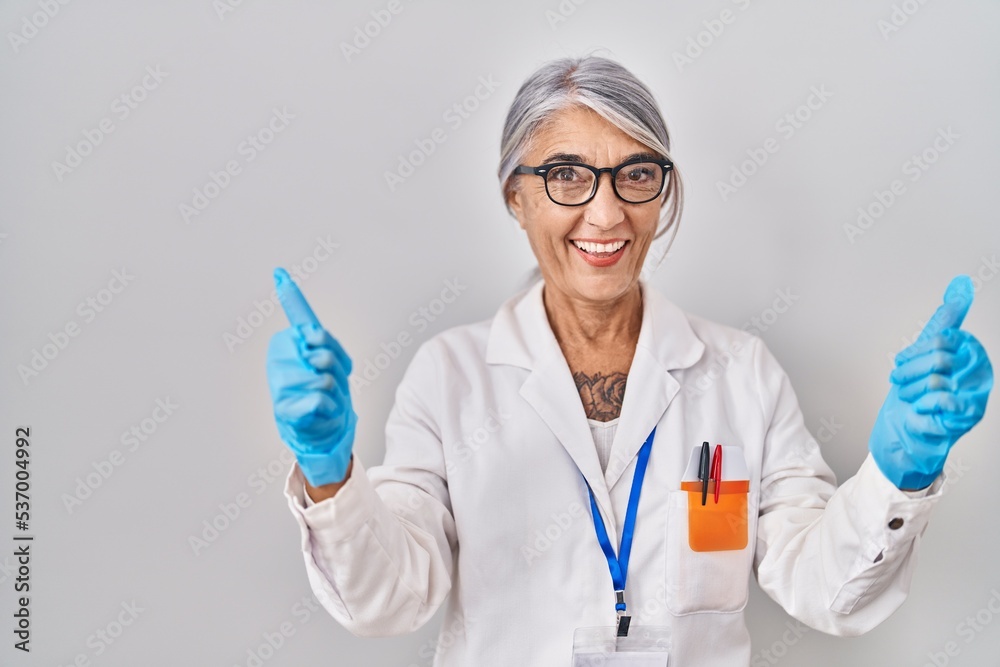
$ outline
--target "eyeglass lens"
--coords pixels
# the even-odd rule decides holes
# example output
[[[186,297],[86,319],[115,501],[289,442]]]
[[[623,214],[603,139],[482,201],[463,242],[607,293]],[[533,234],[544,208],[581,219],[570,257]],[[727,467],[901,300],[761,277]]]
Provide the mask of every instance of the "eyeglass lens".
[[[586,168],[570,165],[562,165],[550,169],[546,175],[546,184],[549,196],[558,203],[571,205],[582,203],[591,197],[595,190],[595,174]],[[663,185],[664,171],[660,165],[655,163],[635,163],[626,166],[617,173],[615,179],[615,187],[621,198],[632,203],[639,203],[651,200],[659,194]]]

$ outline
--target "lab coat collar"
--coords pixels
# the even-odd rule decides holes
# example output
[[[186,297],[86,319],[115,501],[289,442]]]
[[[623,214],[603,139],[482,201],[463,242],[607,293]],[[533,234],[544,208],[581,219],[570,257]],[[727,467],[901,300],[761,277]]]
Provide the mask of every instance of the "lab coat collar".
[[[628,373],[625,396],[607,470],[603,475],[584,409],[571,373],[547,318],[542,297],[544,281],[539,280],[501,306],[491,325],[486,352],[486,363],[517,366],[532,371],[521,387],[520,394],[536,411],[554,433],[586,479],[609,526],[615,524],[610,501],[610,489],[617,483],[653,427],[657,424],[681,386],[669,371],[690,367],[704,354],[705,346],[695,333],[683,311],[645,281],[640,281],[643,304],[643,317],[634,357]],[[656,438],[651,456],[660,448],[677,447],[679,443],[666,443]]]

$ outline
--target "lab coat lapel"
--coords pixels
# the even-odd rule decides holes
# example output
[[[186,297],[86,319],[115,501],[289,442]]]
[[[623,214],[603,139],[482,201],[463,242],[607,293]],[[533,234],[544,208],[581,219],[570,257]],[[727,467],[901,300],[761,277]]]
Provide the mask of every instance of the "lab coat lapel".
[[[614,516],[608,490],[580,397],[568,365],[548,322],[542,298],[543,281],[539,281],[504,304],[494,318],[487,346],[486,363],[500,363],[516,365],[530,370],[530,374],[520,388],[520,394],[545,422],[567,452],[592,490],[597,504],[611,530]]]
[[[541,365],[533,369],[531,374],[521,387],[520,394],[532,406],[553,432],[566,450],[589,485],[602,512],[613,520],[610,497],[582,402],[565,359],[561,353],[557,355],[552,355]]]
[[[661,418],[681,386],[668,371],[691,366],[702,356],[705,346],[694,333],[683,311],[646,283],[640,282],[643,298],[643,318],[636,350],[629,371],[621,417],[613,444],[607,472],[603,474],[581,400],[568,365],[548,322],[542,298],[544,282],[540,280],[505,303],[494,318],[487,345],[486,362],[516,365],[531,371],[519,393],[542,418],[568,453],[589,485],[611,533],[615,523],[609,489],[617,483],[653,427]]]
[[[680,389],[679,383],[669,371],[692,366],[702,355],[706,346],[696,336],[684,312],[646,282],[640,282],[643,298],[643,318],[636,348],[627,378],[623,404],[605,476],[606,484],[610,490],[621,479],[623,474]],[[661,439],[664,434],[658,434],[654,440],[654,450],[665,445]],[[631,483],[631,476],[624,481]]]

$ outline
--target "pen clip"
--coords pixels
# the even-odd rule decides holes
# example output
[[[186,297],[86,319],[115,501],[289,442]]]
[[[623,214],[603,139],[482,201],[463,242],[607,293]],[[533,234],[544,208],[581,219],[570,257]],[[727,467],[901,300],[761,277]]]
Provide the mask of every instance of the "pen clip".
[[[721,488],[722,476],[722,463],[723,449],[721,444],[717,444],[712,459],[711,464],[710,477],[715,480],[714,493],[714,502],[718,505]]]
[[[699,472],[699,479],[702,483],[702,491],[701,504],[706,506],[710,474],[711,476],[710,451],[709,441],[703,441],[700,457]]]

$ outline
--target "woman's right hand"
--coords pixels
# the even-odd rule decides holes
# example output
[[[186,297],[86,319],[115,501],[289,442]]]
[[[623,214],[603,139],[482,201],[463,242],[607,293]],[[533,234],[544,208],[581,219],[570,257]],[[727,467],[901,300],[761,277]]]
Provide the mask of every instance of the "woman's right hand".
[[[353,410],[349,391],[348,376],[352,369],[352,362],[337,340],[325,331],[303,295],[284,269],[278,268],[274,273],[278,297],[291,326],[274,334],[270,342],[267,358],[267,374],[279,435],[294,454],[308,483],[314,487],[345,481],[350,461],[357,417]]]

